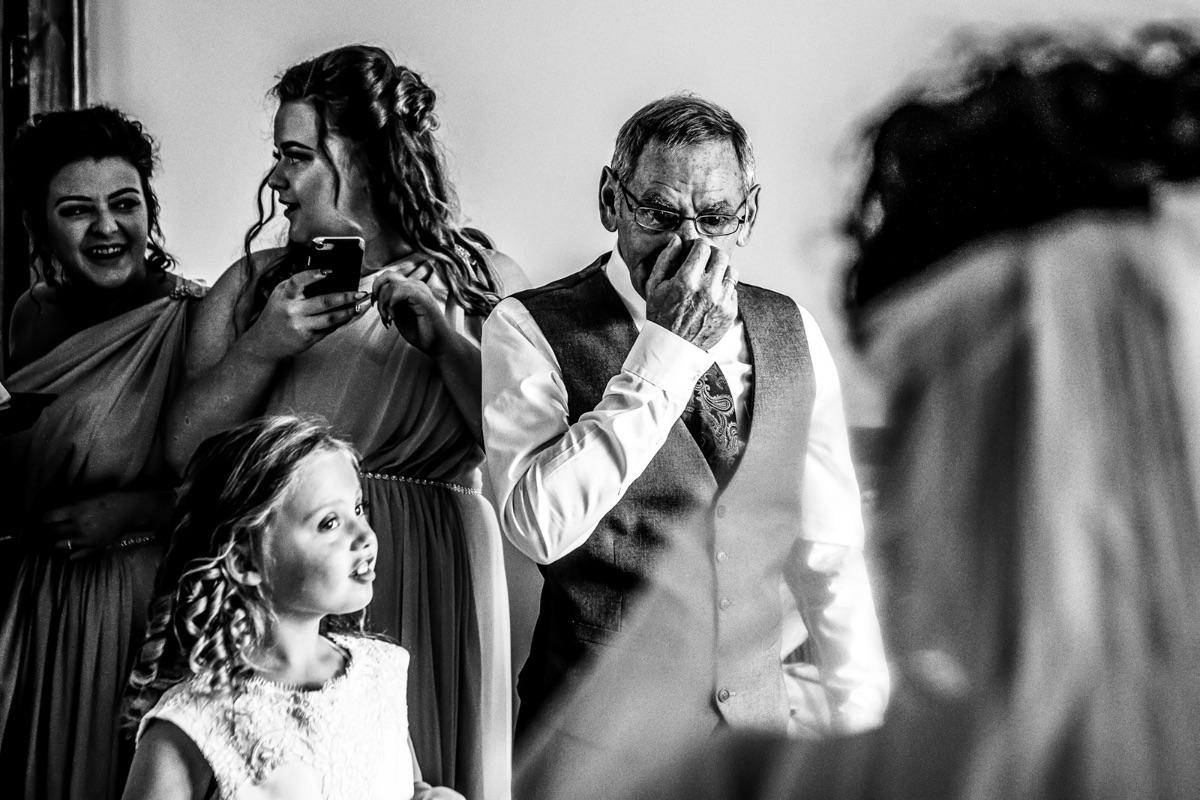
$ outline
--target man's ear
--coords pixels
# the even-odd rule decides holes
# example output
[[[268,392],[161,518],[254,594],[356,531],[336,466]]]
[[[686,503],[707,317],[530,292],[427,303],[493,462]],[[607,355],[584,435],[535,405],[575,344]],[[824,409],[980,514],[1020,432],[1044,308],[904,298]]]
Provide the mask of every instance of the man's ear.
[[[602,170],[598,192],[598,202],[601,220],[605,229],[610,232],[615,232],[617,228],[617,218],[618,188],[615,180],[615,176],[610,168],[606,166]]]
[[[758,201],[760,186],[756,184],[748,191],[745,209],[745,221],[739,229],[736,242],[738,246],[745,246],[749,242],[753,227],[757,219]]]
[[[252,557],[247,548],[240,546],[234,546],[225,557],[225,563],[234,580],[246,586],[258,586],[262,584],[263,580],[262,574],[254,564]]]

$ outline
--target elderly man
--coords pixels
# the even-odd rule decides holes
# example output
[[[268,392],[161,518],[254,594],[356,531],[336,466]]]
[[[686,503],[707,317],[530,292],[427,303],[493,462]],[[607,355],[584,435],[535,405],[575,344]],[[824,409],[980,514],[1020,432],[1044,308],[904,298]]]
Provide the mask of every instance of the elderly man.
[[[694,558],[670,562],[707,599],[712,665],[701,671],[711,721],[781,730],[789,724],[789,701],[806,695],[789,687],[781,660],[782,583],[807,626],[826,707],[806,722],[844,733],[878,725],[888,695],[888,675],[862,553],[863,531],[858,489],[849,456],[839,382],[826,345],[811,316],[785,296],[739,282],[730,254],[749,240],[759,207],[752,150],[745,130],[723,109],[694,95],[676,95],[648,104],[621,127],[611,166],[602,170],[599,193],[600,220],[617,235],[616,248],[573,276],[504,300],[487,320],[483,335],[484,429],[488,463],[503,531],[519,549],[540,565],[545,581],[531,652],[519,679],[519,733],[596,648],[620,630],[642,587],[673,542],[702,540]]]

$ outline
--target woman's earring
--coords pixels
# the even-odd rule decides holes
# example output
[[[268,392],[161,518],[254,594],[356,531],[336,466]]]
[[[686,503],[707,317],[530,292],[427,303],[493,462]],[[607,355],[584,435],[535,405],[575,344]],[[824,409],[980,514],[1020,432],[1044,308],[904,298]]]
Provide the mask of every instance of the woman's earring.
[[[57,289],[64,289],[69,287],[69,281],[61,264],[52,251],[48,249],[40,253],[40,260],[43,265],[43,280],[50,286]]]

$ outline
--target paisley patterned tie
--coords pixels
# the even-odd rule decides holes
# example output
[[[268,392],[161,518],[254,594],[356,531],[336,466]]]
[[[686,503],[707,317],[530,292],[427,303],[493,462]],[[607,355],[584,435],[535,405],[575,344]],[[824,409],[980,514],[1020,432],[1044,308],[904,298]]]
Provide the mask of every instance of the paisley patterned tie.
[[[694,386],[693,394],[682,415],[682,420],[695,439],[707,461],[719,486],[724,489],[734,473],[740,453],[740,445],[733,399],[727,381],[715,362]]]

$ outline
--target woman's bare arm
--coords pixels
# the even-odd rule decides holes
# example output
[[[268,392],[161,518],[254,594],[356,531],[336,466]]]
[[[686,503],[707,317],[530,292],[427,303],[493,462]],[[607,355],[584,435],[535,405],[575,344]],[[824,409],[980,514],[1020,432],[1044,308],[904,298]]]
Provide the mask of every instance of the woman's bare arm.
[[[307,349],[341,325],[358,315],[367,305],[353,305],[365,296],[355,292],[324,295],[313,299],[303,297],[303,288],[323,276],[318,270],[303,271],[278,284],[257,320],[238,336],[250,314],[249,292],[242,291],[247,276],[243,261],[227,269],[196,310],[190,322],[185,367],[185,382],[167,414],[166,456],[171,466],[180,473],[202,440],[256,416],[261,411],[281,361]],[[263,269],[256,268],[255,280]]]
[[[189,323],[184,371],[184,384],[173,400],[166,418],[166,459],[177,472],[181,472],[200,443],[213,433],[250,418],[261,404],[277,364],[252,357],[253,351],[245,346],[235,349],[237,338],[235,322],[246,277],[244,262],[238,262],[224,272],[213,287],[193,310]]]

